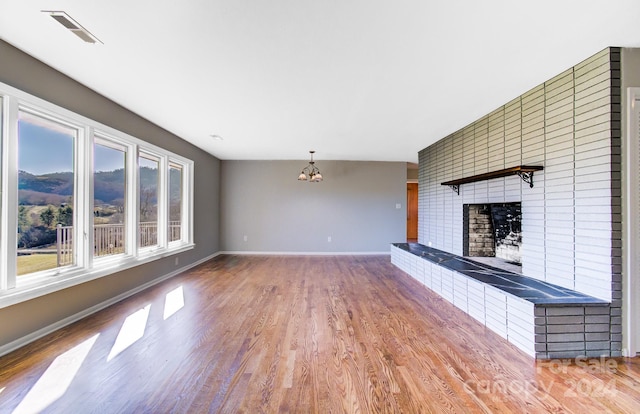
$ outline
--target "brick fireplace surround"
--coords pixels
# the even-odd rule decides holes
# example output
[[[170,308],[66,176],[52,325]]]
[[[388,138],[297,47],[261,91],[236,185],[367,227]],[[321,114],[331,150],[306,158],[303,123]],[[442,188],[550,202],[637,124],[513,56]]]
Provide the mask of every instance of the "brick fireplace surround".
[[[391,259],[393,264],[528,354],[540,359],[572,357],[577,354],[592,357],[610,354],[609,302],[568,289],[479,263],[475,263],[471,260],[415,243],[394,243],[391,248]]]
[[[419,245],[397,244],[391,246],[391,259],[394,264],[530,355],[537,358],[568,358],[580,356],[620,356],[622,352],[621,115],[625,109],[620,96],[625,71],[620,59],[627,49],[608,48],[511,101],[473,123],[419,152]],[[463,205],[521,202],[522,222],[522,273],[527,280],[543,282],[566,292],[575,299],[557,303],[546,303],[516,294],[518,289],[500,287],[490,281],[491,268],[478,269],[472,274],[456,265],[464,254]],[[515,175],[462,184],[454,191],[442,183],[509,168],[520,165],[539,166],[533,188]]]

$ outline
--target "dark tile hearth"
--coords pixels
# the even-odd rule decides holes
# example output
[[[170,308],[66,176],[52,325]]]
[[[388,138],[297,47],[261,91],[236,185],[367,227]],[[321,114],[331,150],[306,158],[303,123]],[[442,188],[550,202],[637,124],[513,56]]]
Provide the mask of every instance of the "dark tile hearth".
[[[450,270],[455,271],[537,305],[556,305],[560,306],[567,305],[600,305],[605,304],[609,302],[591,296],[529,277],[494,267],[417,243],[393,243],[394,246]]]

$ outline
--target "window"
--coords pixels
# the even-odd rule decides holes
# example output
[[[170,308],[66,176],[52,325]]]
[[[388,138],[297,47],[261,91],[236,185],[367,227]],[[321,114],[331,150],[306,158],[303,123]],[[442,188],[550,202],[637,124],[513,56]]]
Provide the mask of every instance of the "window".
[[[94,142],[93,201],[93,223],[94,257],[99,257],[126,253],[126,230],[125,225],[127,208],[126,179],[127,175],[126,162],[127,147],[100,138],[96,138]]]
[[[74,172],[74,147],[78,134],[78,130],[62,123],[22,110],[18,113],[18,180],[14,185],[18,185],[18,197],[16,206],[18,210],[17,247],[17,274],[22,275],[63,266],[75,264],[73,228],[74,218],[75,183]]]
[[[183,168],[181,165],[174,163],[170,163],[169,168],[169,242],[177,241],[182,239],[181,227],[182,219],[182,196],[183,198],[182,183],[183,177],[182,172]]]
[[[4,108],[3,99],[0,94],[0,184],[2,183],[2,176],[3,168],[2,170],[3,160],[4,146],[3,133],[4,127],[3,116]],[[3,247],[4,240],[0,239],[0,263],[6,261],[5,250]],[[1,282],[6,282],[6,279],[3,274],[4,270],[1,266],[0,269],[0,288],[6,288],[6,285]],[[2,228],[2,220],[0,220],[0,235],[3,235]],[[2,217],[2,202],[0,202],[0,217]],[[3,193],[2,189],[0,185],[0,195]]]
[[[0,196],[0,307],[26,300],[153,260],[193,248],[192,192],[193,162],[180,156],[0,83]]]
[[[138,162],[139,168],[139,243],[139,247],[148,247],[158,244],[158,200],[159,178],[159,159],[152,155],[145,153],[140,153]]]

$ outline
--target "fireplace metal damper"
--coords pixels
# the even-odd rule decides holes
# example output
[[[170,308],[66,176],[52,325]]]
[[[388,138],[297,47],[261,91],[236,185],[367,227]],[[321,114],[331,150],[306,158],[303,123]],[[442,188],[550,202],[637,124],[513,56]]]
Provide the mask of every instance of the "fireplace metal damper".
[[[464,217],[463,221],[464,233],[463,241],[464,245],[463,252],[465,256],[484,261],[478,258],[496,258],[488,263],[500,268],[503,263],[508,264],[510,269],[515,265],[521,265],[522,227],[521,203],[470,204],[464,204],[463,209]]]

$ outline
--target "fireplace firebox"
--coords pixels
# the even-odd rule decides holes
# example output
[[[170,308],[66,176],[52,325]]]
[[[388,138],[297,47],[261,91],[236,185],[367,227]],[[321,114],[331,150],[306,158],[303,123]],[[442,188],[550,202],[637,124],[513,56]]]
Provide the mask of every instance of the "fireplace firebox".
[[[463,252],[464,256],[480,258],[481,257],[494,257],[510,264],[521,264],[522,229],[521,222],[522,218],[520,202],[513,203],[471,204],[463,205],[464,247]]]

